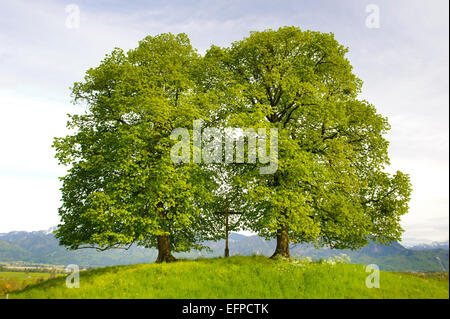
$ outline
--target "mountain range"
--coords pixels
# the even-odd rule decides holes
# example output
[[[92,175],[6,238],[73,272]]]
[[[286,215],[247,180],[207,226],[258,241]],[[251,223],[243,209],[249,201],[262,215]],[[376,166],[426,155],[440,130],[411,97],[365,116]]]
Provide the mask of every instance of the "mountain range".
[[[409,249],[416,250],[425,250],[444,249],[449,249],[449,242],[448,240],[446,241],[436,242],[436,241],[429,243],[425,243],[417,244],[411,247],[409,247]]]
[[[127,250],[117,249],[100,252],[93,249],[83,249],[71,251],[60,245],[51,231],[35,231],[31,232],[17,231],[0,234],[0,265],[15,262],[39,264],[61,265],[76,264],[86,267],[94,267],[124,264],[146,263],[153,262],[156,258],[157,250],[134,246]],[[358,250],[337,250],[324,247],[317,249],[313,246],[304,244],[291,246],[291,256],[296,257],[308,257],[314,260],[325,259],[344,254],[349,257],[351,263],[368,264],[377,264],[382,270],[399,271],[449,271],[449,253],[448,242],[436,243],[429,245],[425,244],[407,248],[396,242],[392,243],[388,246],[371,242],[366,246]],[[230,255],[265,255],[270,256],[273,252],[276,244],[275,240],[265,240],[257,235],[247,236],[236,233],[231,233],[229,239]],[[212,251],[196,251],[175,254],[177,258],[219,257],[223,255],[224,247],[224,239],[214,242],[207,242],[206,245],[210,247]]]

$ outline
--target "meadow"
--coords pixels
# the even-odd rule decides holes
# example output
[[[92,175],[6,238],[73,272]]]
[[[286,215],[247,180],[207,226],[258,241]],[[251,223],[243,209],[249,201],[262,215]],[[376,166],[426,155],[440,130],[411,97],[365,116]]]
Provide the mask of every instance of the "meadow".
[[[61,274],[56,274],[48,272],[40,272],[16,271],[0,271],[0,296],[4,296],[11,291],[20,290],[26,287],[26,286],[39,283],[56,276],[61,276]]]
[[[380,272],[380,288],[367,288],[366,283],[367,275],[365,265],[360,265],[322,261],[316,262],[297,260],[274,260],[260,256],[246,257],[237,256],[228,258],[184,260],[173,263],[129,265],[101,268],[80,272],[80,288],[66,288],[65,277],[54,278],[37,284],[31,285],[20,291],[9,294],[9,298],[170,298],[186,298],[190,299],[205,298],[253,298],[257,299],[278,298],[294,299],[325,298],[339,299],[344,298],[387,298],[391,299],[404,298],[420,299],[425,298],[449,298],[449,284],[448,273],[444,273],[428,275],[408,273]]]

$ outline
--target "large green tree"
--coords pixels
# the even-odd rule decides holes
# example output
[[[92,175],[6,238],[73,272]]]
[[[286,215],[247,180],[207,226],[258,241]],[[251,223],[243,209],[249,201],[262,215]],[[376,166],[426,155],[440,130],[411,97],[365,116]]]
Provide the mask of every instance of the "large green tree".
[[[62,178],[62,205],[59,211],[61,221],[56,234],[62,244],[72,249],[91,247],[103,250],[111,248],[128,247],[133,244],[159,248],[158,262],[175,260],[171,251],[186,251],[192,248],[200,248],[200,240],[205,231],[201,216],[209,213],[201,207],[206,206],[216,185],[208,170],[203,170],[196,164],[176,164],[171,160],[170,151],[175,142],[170,136],[174,128],[192,128],[192,120],[207,116],[207,109],[203,108],[202,93],[197,91],[200,58],[191,45],[186,35],[163,34],[153,37],[149,36],[140,42],[138,47],[126,53],[117,48],[103,60],[99,66],[88,70],[83,82],[75,83],[73,90],[74,101],[87,107],[83,115],[72,115],[67,125],[74,133],[63,138],[56,138],[54,143],[60,163],[69,166],[68,174]]]
[[[400,217],[407,212],[411,188],[408,176],[400,172],[392,176],[384,172],[389,161],[385,136],[389,126],[386,119],[378,114],[371,104],[358,98],[363,83],[352,73],[352,68],[345,56],[347,50],[334,39],[333,35],[300,30],[294,27],[285,27],[275,31],[253,32],[250,36],[224,49],[213,46],[204,57],[197,56],[184,33],[177,36],[167,34],[145,38],[137,48],[126,53],[117,48],[96,68],[88,70],[84,82],[75,83],[73,93],[75,102],[85,104],[87,111],[84,115],[72,115],[68,126],[75,131],[71,135],[56,139],[54,144],[60,163],[71,167],[63,179],[63,204],[60,210],[62,222],[57,232],[60,243],[72,248],[93,247],[104,249],[135,244],[159,248],[158,262],[175,260],[170,252],[201,248],[201,240],[218,238],[220,219],[212,213],[223,208],[223,199],[233,197],[233,203],[245,211],[237,227],[245,226],[265,237],[278,239],[275,255],[289,256],[289,244],[306,242],[338,248],[359,248],[371,240],[386,243],[401,238]],[[170,157],[172,146],[171,132],[176,128],[191,128],[195,119],[205,119],[205,126],[219,127],[264,128],[278,130],[278,169],[272,174],[262,174],[258,164],[234,163],[218,168],[217,164],[174,163]]]
[[[362,83],[352,72],[352,67],[346,57],[347,50],[335,40],[333,34],[303,31],[295,27],[284,27],[274,31],[252,32],[250,36],[224,49],[212,47],[205,58],[215,61],[215,67],[211,68],[209,85],[223,89],[224,112],[228,125],[243,127],[261,127],[278,129],[278,170],[273,174],[261,175],[257,165],[249,165],[245,173],[241,173],[236,179],[242,189],[248,190],[247,211],[247,225],[264,237],[278,239],[274,256],[289,256],[289,243],[311,242],[319,246],[327,245],[333,248],[357,248],[367,244],[369,240],[385,243],[400,239],[401,234],[400,217],[407,212],[411,188],[408,175],[398,172],[392,176],[384,172],[388,164],[388,143],[384,137],[389,128],[387,119],[377,113],[373,105],[366,101],[358,99]]]

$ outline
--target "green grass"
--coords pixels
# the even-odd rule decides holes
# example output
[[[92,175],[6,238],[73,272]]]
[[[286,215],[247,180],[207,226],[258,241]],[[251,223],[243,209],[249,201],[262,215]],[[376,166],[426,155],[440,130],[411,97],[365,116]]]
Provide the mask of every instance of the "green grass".
[[[24,272],[0,271],[0,278],[13,278],[18,280],[22,282],[40,278],[44,279],[48,279],[49,278],[51,274],[50,273],[32,272]]]
[[[313,298],[449,298],[449,286],[448,273],[434,276],[422,276],[406,273],[380,272],[380,288],[367,288],[365,284],[367,275],[364,265],[337,263],[333,265],[325,262],[292,262],[284,260],[275,260],[259,257],[238,257],[210,259],[201,259],[193,261],[183,261],[167,264],[142,264],[127,266],[109,267],[80,272],[80,288],[65,288],[65,278],[55,278],[10,294],[9,298],[188,298],[192,299],[203,298],[286,298],[290,299]]]
[[[32,272],[10,271],[0,271],[0,297],[11,291],[15,290],[19,290],[24,288],[29,285],[38,283],[45,280],[51,278],[52,274],[48,272]],[[57,274],[56,274],[56,276],[62,276]]]

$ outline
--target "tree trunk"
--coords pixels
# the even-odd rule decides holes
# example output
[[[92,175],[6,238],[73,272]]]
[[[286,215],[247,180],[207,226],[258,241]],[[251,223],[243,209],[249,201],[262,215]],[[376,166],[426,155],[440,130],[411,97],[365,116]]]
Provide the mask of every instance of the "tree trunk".
[[[289,241],[288,226],[286,222],[281,228],[277,230],[277,244],[276,249],[274,253],[271,257],[272,258],[279,256],[283,257],[290,258],[289,245]]]
[[[158,252],[158,256],[156,260],[156,263],[167,262],[172,262],[176,260],[176,258],[171,254],[170,247],[170,242],[169,237],[168,235],[164,235],[162,236],[158,236],[157,239]]]

